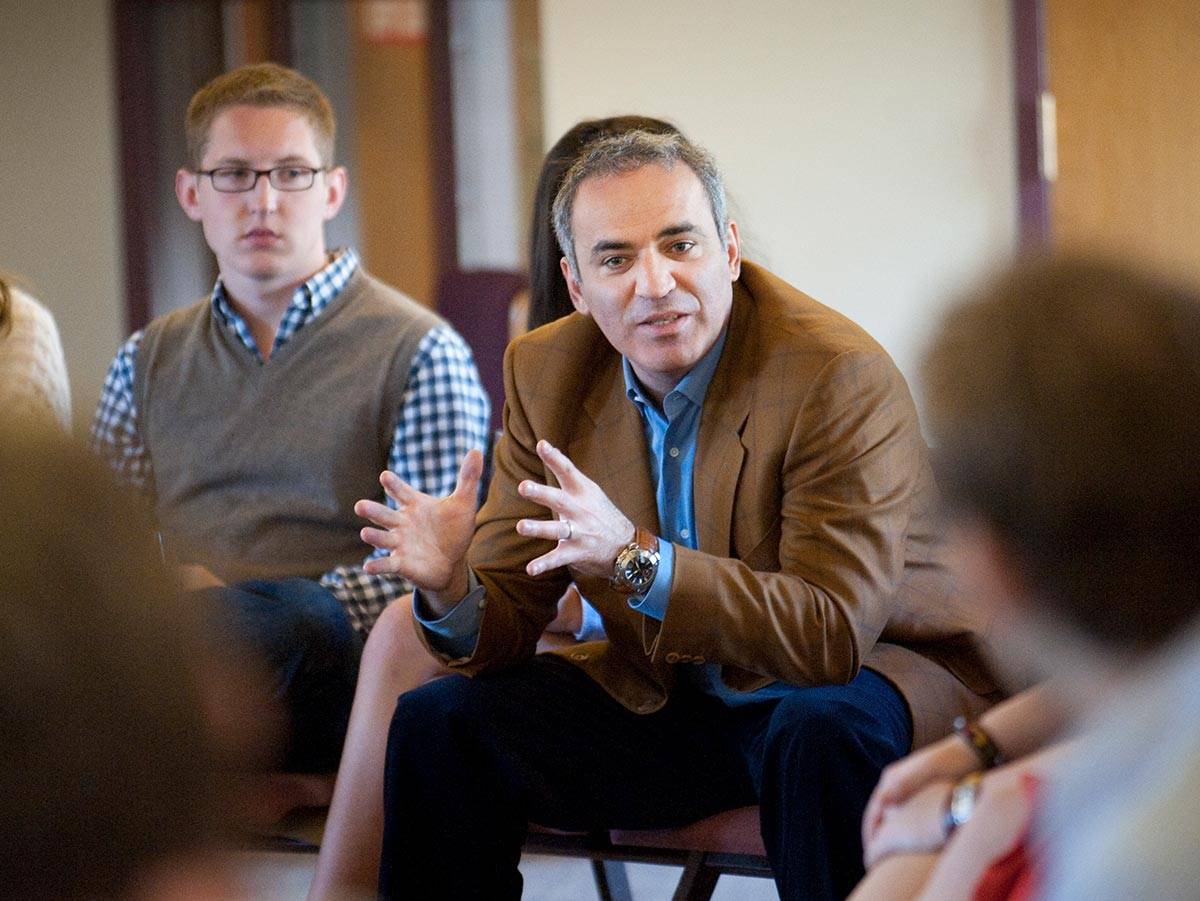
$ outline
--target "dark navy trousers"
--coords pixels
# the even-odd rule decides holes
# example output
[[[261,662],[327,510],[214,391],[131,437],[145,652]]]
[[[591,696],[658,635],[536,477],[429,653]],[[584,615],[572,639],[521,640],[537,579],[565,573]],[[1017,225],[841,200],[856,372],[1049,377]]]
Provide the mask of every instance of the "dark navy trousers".
[[[356,685],[362,642],[340,602],[326,589],[312,579],[298,579],[245,581],[228,587],[203,589],[197,593],[207,601],[210,638],[218,644],[217,651],[236,662],[241,656],[263,665],[270,680],[269,691],[282,707],[287,733],[279,765],[284,772],[327,773],[337,771]]]
[[[759,802],[764,839],[783,899],[827,899],[847,896],[862,874],[861,815],[883,767],[906,753],[911,742],[910,716],[899,693],[878,674],[864,669],[849,685],[799,688],[777,700],[732,707],[695,689],[678,690],[661,711],[644,715],[629,712],[576,667],[550,654],[514,668],[473,678],[451,675],[401,696],[390,728],[385,783],[385,822],[380,891],[388,899],[519,898],[522,884],[517,865],[528,822],[567,830],[644,829],[678,826],[723,810]]]

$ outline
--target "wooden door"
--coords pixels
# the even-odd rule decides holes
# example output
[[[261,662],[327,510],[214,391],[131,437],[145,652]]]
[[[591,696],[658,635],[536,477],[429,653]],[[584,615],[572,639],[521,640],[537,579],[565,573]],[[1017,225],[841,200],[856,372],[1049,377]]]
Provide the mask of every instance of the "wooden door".
[[[1098,248],[1121,253],[1200,280],[1200,2],[1196,0],[1046,0],[1046,47],[1050,89],[1057,100],[1058,176],[1052,192],[1052,217],[1055,245],[1064,248]]]

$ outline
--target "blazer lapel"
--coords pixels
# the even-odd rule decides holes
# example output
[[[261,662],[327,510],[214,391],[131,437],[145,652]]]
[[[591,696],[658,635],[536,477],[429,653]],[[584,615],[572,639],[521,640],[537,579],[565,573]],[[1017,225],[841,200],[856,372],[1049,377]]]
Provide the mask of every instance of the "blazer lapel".
[[[752,298],[739,279],[735,284],[730,326],[722,356],[708,389],[701,418],[693,483],[693,496],[699,547],[704,552],[723,557],[731,555],[731,533],[735,500],[745,454],[741,435],[754,400],[755,335],[751,334]],[[582,406],[589,425],[576,432],[566,453],[585,474],[601,485],[612,502],[634,523],[661,532],[643,424],[633,402],[627,397],[618,354],[612,353],[600,370]]]
[[[583,401],[583,412],[588,421],[573,437],[567,454],[581,471],[599,484],[616,507],[637,525],[659,532],[658,515],[643,424],[634,403],[626,395],[619,355],[612,354],[615,365],[608,365],[598,376],[591,391]]]
[[[730,556],[733,509],[745,454],[741,436],[753,401],[753,337],[748,334],[750,305],[754,302],[738,280],[734,285],[734,296],[729,329],[722,355],[706,394],[700,425],[693,483],[693,497],[699,548],[703,552],[722,557]]]

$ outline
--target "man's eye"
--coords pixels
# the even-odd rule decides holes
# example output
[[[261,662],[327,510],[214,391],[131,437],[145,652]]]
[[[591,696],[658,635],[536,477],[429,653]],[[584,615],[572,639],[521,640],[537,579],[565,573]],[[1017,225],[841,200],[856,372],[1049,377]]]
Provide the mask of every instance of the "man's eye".
[[[692,248],[696,246],[696,242],[692,241],[678,241],[673,243],[670,247],[671,253],[682,254],[689,252]]]
[[[221,178],[236,181],[242,181],[250,177],[252,171],[244,167],[230,167],[216,170],[216,175]]]
[[[625,257],[617,256],[612,256],[603,259],[601,264],[604,268],[615,269],[620,268],[625,263],[626,259]]]
[[[306,170],[299,168],[292,167],[278,170],[277,178],[284,183],[295,182],[299,181],[306,176]]]

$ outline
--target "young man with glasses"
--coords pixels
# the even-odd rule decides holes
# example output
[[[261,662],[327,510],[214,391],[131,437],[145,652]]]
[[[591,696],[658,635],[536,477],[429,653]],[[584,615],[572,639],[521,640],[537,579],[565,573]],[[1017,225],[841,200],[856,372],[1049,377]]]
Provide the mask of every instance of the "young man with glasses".
[[[384,499],[377,477],[381,468],[399,469],[433,495],[453,490],[458,459],[486,441],[489,406],[468,347],[448,325],[428,310],[365,273],[353,249],[326,250],[323,224],[338,213],[347,191],[347,172],[333,162],[335,120],[328,100],[310,79],[278,65],[261,63],[221,75],[195,94],[186,113],[189,164],[176,174],[176,194],[185,213],[200,224],[218,263],[219,278],[209,297],[155,320],[123,344],[109,372],[93,425],[93,446],[127,482],[146,493],[159,523],[166,556],[181,565],[185,586],[206,596],[214,612],[214,642],[265,669],[286,716],[287,737],[279,763],[286,772],[332,772],[337,767],[353,693],[362,638],[387,603],[411,589],[401,577],[367,574],[353,502],[365,493]]]

